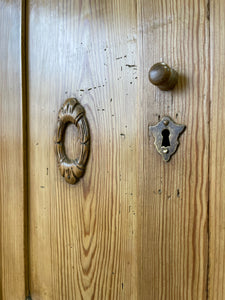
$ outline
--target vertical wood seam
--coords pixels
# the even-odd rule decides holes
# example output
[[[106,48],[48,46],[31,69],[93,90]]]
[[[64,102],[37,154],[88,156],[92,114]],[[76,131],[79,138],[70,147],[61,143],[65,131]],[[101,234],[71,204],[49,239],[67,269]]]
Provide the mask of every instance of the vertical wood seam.
[[[24,265],[25,275],[25,287],[26,299],[30,299],[29,282],[29,215],[28,194],[28,94],[27,96],[28,91],[27,87],[28,87],[27,65],[28,59],[28,52],[27,43],[28,45],[27,36],[28,38],[27,29],[28,31],[27,22],[28,17],[27,12],[27,0],[22,0],[21,24],[21,62],[22,94],[22,130],[23,138],[22,136],[23,144],[23,174],[24,196],[24,261],[25,267]]]

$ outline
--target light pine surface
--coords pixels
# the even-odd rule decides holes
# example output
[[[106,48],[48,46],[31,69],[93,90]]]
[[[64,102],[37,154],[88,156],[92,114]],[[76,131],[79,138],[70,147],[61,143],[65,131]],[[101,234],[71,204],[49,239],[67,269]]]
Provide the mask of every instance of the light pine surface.
[[[23,92],[22,87],[22,58],[21,53],[22,29],[22,5],[21,1],[10,0],[8,1],[0,1],[0,35],[1,39],[0,46],[0,299],[25,299],[25,279],[24,256],[24,216],[26,211],[24,203],[24,188],[23,147],[23,105],[22,96]]]
[[[194,300],[207,298],[207,264],[208,260],[207,229],[208,187],[209,131],[209,24],[207,17],[207,1],[156,1],[140,0],[138,7],[138,26],[139,30],[138,45],[138,66],[140,75],[138,93],[138,149],[138,198],[137,202],[138,220],[137,232],[138,256],[138,299],[146,300],[151,299],[187,299]],[[148,134],[148,125],[155,125],[164,114],[170,116],[178,123],[186,125],[186,130],[180,138],[180,147],[169,163],[165,163],[155,149],[153,136]],[[154,63],[164,61],[177,70],[179,75],[178,84],[172,92],[163,92],[150,84],[147,76],[149,69]]]
[[[29,4],[29,147],[30,283],[31,294],[34,299],[179,299],[206,299],[207,289],[208,238],[207,234],[209,119],[209,27],[207,4],[202,0],[196,5],[189,1],[185,3],[160,1],[117,2],[113,1],[77,2],[36,1]],[[59,174],[56,163],[53,140],[58,110],[65,100],[72,96],[76,97],[86,109],[91,131],[91,152],[85,177],[75,186],[69,186]],[[187,129],[180,139],[181,145],[169,164],[165,164],[155,150],[152,137],[148,137],[148,125],[158,122],[159,116],[170,115],[177,122],[187,125]],[[149,83],[147,74],[151,65],[163,59],[180,73],[179,84],[173,92],[163,93]],[[80,149],[75,141],[69,154],[74,156]],[[77,139],[69,128],[66,147],[71,147],[68,138]]]
[[[225,115],[225,72],[224,68],[225,32],[225,5],[224,1],[215,1],[210,1],[210,50],[211,79],[210,92],[211,107],[210,134],[211,141],[210,145],[210,183],[209,206],[209,227],[210,229],[209,240],[209,300],[221,300],[225,299],[225,196],[225,186],[224,182],[225,172],[225,142],[224,137]]]
[[[135,1],[29,1],[28,11],[29,15],[29,55],[28,59],[29,71],[29,199],[30,290],[33,300],[82,299],[137,299],[136,256],[136,182],[137,93],[137,7]],[[90,128],[91,138],[91,147],[90,156],[84,177],[74,186],[67,184],[57,169],[54,140],[58,111],[68,97],[76,97],[85,109]],[[79,150],[76,140],[75,130],[73,134],[70,126],[66,142],[68,154],[75,158]]]
[[[99,299],[206,299],[207,286],[208,239],[207,235],[209,116],[209,26],[206,1],[199,1],[197,5],[189,1],[184,2],[148,1],[129,2],[125,1],[105,1],[83,2],[69,1],[59,3],[55,1],[36,1],[29,4],[29,146],[30,286],[33,299],[53,299],[90,298]],[[86,109],[91,131],[91,152],[85,176],[76,186],[69,186],[59,174],[56,163],[53,140],[58,110],[65,100],[72,96],[76,97]],[[169,115],[177,122],[187,125],[187,129],[180,139],[181,143],[177,153],[168,164],[164,163],[154,148],[152,136],[148,136],[148,125],[156,123],[164,115]],[[163,59],[180,73],[179,84],[173,92],[163,93],[148,82],[148,71],[151,65]],[[66,147],[71,147],[68,138],[76,139],[70,128]],[[69,150],[72,156],[80,150],[75,141],[73,150]]]
[[[26,273],[25,266],[29,266],[29,284],[32,300],[83,299],[200,299],[223,300],[225,293],[224,194],[223,131],[224,117],[223,110],[224,80],[223,61],[225,45],[224,4],[222,0],[216,2],[179,0],[97,1],[80,1],[76,0],[58,1],[26,1],[28,53],[25,52],[22,27],[25,31],[25,1],[0,1],[1,58],[0,63],[0,179],[0,299],[25,299]],[[91,135],[91,150],[86,172],[78,184],[71,186],[62,178],[57,168],[54,140],[58,111],[68,97],[76,97],[85,108]],[[148,125],[155,125],[163,115],[170,115],[176,122],[187,125],[186,131],[181,135],[179,149],[169,163],[165,163],[155,149],[153,137],[148,131]],[[148,72],[153,63],[164,61],[179,72],[178,86],[171,92],[162,92],[148,82]],[[69,157],[77,157],[80,149],[77,129],[70,125],[66,132],[66,152]],[[24,166],[28,168],[28,203],[26,197],[26,177]],[[26,140],[26,117],[28,122],[28,144]],[[26,113],[26,84],[29,99]],[[25,53],[28,64],[26,81]],[[26,225],[28,221],[28,238],[26,243]],[[27,146],[27,166],[24,161]]]

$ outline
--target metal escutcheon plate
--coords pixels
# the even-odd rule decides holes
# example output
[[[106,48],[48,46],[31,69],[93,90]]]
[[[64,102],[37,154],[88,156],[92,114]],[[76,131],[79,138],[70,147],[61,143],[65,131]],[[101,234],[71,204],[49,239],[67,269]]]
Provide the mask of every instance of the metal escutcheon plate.
[[[173,154],[175,153],[179,144],[179,143],[178,139],[181,133],[185,130],[186,126],[184,125],[176,124],[170,117],[166,116],[159,122],[159,123],[154,126],[149,126],[149,133],[151,132],[153,135],[155,139],[154,143],[158,152],[162,156],[164,161],[168,162]]]

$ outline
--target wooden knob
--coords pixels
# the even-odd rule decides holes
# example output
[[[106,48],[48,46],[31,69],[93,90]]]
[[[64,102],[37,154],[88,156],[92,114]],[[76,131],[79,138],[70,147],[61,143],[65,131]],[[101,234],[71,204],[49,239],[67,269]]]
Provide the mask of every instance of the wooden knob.
[[[162,62],[161,63],[157,63],[152,66],[149,72],[149,79],[151,83],[155,85],[161,90],[166,91],[170,90],[174,88],[177,82],[178,78],[178,73],[173,69],[169,67],[166,63]]]

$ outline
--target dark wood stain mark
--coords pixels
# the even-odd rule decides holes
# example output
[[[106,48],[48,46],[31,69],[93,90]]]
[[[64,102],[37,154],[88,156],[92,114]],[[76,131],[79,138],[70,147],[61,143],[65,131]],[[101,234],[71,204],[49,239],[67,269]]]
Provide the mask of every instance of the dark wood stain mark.
[[[207,5],[207,20],[210,21],[210,0],[208,0]]]
[[[126,66],[130,68],[138,67],[136,65],[132,64],[127,64],[124,66]]]

